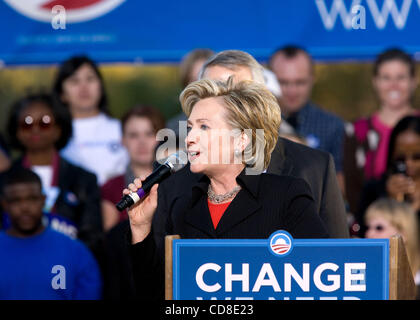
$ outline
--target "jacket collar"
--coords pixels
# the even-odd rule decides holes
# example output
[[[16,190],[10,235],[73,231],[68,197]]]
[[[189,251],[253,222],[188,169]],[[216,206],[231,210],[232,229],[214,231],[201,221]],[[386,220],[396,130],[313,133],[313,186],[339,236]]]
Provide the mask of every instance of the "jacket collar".
[[[243,188],[246,189],[255,199],[258,196],[259,184],[262,175],[250,175],[246,174],[246,169],[243,169],[239,175],[236,178],[237,183]],[[193,187],[193,194],[192,198],[193,204],[203,193],[207,195],[208,188],[210,181],[207,176],[203,174],[199,174],[197,183]]]
[[[222,236],[226,232],[239,223],[257,211],[261,206],[257,199],[259,192],[259,186],[262,175],[247,175],[245,168],[236,178],[237,182],[242,188],[224,213],[215,231],[211,219],[207,203],[207,192],[210,181],[208,177],[201,173],[198,180],[192,189],[191,209],[185,214],[185,222],[206,233],[213,238],[217,238]]]

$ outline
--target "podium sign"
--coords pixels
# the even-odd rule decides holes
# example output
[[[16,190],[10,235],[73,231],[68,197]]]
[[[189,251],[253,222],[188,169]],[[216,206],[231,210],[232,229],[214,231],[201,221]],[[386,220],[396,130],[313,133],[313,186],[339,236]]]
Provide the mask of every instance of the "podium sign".
[[[178,300],[304,300],[351,300],[355,299],[368,300],[387,300],[389,296],[389,239],[294,239],[286,231],[277,231],[266,240],[232,239],[199,240],[185,239],[173,240],[173,299]]]

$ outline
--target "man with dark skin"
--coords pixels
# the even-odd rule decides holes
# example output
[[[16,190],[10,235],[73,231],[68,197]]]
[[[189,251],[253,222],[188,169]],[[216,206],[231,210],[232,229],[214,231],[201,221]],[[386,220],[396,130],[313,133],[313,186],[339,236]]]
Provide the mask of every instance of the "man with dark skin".
[[[23,238],[40,234],[45,228],[42,223],[42,218],[43,214],[42,209],[44,205],[45,197],[42,193],[41,185],[36,182],[29,182],[27,183],[18,183],[6,186],[4,189],[2,203],[3,207],[8,213],[10,218],[11,224],[10,228],[6,232],[10,235],[16,237]]]
[[[42,192],[41,181],[37,175],[28,169],[14,169],[6,173],[3,183],[1,202],[10,219],[10,227],[5,231],[0,232],[0,300],[8,299],[17,300],[25,299],[40,300],[100,299],[101,295],[102,283],[99,268],[93,256],[84,244],[48,227],[43,224],[45,197]]]

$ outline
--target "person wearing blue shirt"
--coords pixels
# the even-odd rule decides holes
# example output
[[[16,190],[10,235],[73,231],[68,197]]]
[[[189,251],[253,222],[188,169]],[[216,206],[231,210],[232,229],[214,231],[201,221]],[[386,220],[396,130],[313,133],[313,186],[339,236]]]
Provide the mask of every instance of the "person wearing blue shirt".
[[[45,197],[42,193],[41,180],[36,174],[28,169],[15,169],[8,172],[4,178],[1,198],[3,207],[10,217],[11,227],[5,231],[0,232],[0,300],[94,300],[101,299],[102,293],[102,280],[98,265],[90,251],[82,243],[43,225],[43,209]]]
[[[310,101],[311,93],[315,78],[314,71],[314,63],[311,57],[304,49],[294,46],[284,46],[273,53],[269,61],[269,67],[275,74],[279,82],[282,94],[279,105],[281,106],[282,116],[295,130],[298,135],[304,137],[307,144],[310,147],[328,152],[333,156],[338,180],[341,190],[344,191],[344,178],[342,170],[344,134],[344,123],[342,119],[335,114],[324,110]]]

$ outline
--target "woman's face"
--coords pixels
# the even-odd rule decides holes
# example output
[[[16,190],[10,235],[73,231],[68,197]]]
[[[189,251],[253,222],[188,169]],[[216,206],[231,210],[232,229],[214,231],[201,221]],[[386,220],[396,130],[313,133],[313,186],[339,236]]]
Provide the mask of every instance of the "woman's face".
[[[393,158],[394,161],[404,161],[406,165],[407,171],[407,175],[415,179],[420,178],[420,135],[412,131],[404,131],[398,135],[395,141],[395,148]]]
[[[20,142],[25,148],[28,151],[44,150],[53,147],[57,140],[59,139],[61,132],[60,128],[56,125],[54,117],[49,107],[41,102],[36,102],[31,104],[22,111],[18,118],[17,131],[17,137]]]
[[[63,92],[61,98],[64,102],[68,104],[72,112],[72,113],[77,112],[85,113],[87,112],[98,111],[99,104],[102,93],[101,83],[99,78],[92,67],[88,64],[83,64],[69,77],[63,82],[62,86]]]
[[[158,141],[157,142],[153,126],[150,120],[145,117],[132,117],[125,123],[123,139],[123,143],[127,150],[130,156],[131,162],[135,164],[144,166],[147,165],[151,165],[155,159],[155,151]]]
[[[367,238],[379,239],[386,238],[390,238],[398,234],[398,230],[386,219],[385,218],[380,216],[376,216],[368,221],[367,224],[367,230],[365,236]]]
[[[235,133],[226,121],[226,117],[225,108],[220,97],[214,97],[201,100],[195,104],[189,117],[187,126],[188,130],[186,141],[189,162],[191,171],[196,173],[199,172],[210,175],[220,172],[227,169],[229,165],[242,163],[239,161],[235,161],[234,152],[238,140],[234,138]]]
[[[399,60],[391,60],[386,62],[385,62],[379,67],[377,76],[374,78],[373,83],[379,98],[381,106],[396,109],[407,106],[411,104],[410,100],[417,85],[417,80],[410,75],[409,65]]]

